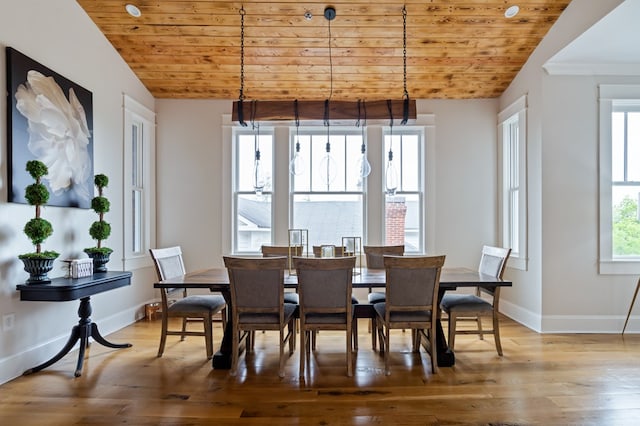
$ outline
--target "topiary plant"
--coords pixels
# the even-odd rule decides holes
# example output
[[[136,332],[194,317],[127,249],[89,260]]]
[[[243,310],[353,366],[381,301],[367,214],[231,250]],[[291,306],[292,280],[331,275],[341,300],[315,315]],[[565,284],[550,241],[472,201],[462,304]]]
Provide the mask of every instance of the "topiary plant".
[[[96,246],[84,249],[84,252],[93,259],[93,268],[94,272],[107,272],[106,264],[109,260],[109,256],[114,251],[110,248],[102,246],[102,242],[108,238],[111,232],[111,228],[110,224],[104,221],[104,214],[110,211],[110,203],[107,198],[103,196],[103,189],[108,186],[109,181],[107,176],[103,174],[99,174],[94,176],[94,183],[98,190],[98,195],[92,199],[91,204],[92,209],[99,215],[99,220],[92,223],[89,233],[92,238],[97,241]]]
[[[91,207],[99,216],[99,221],[94,221],[89,230],[89,235],[98,242],[95,247],[85,249],[85,253],[99,253],[104,255],[108,255],[114,251],[110,248],[102,246],[102,241],[106,240],[110,235],[111,231],[111,225],[104,220],[104,214],[110,211],[110,203],[108,199],[103,196],[103,189],[108,186],[109,181],[107,176],[103,174],[99,174],[94,176],[94,183],[98,190],[98,196],[94,197],[91,202]]]
[[[53,232],[53,228],[50,222],[41,217],[41,206],[45,205],[49,199],[49,192],[47,188],[41,181],[42,177],[48,174],[48,169],[46,165],[40,161],[36,160],[31,160],[26,163],[26,170],[32,177],[35,181],[35,183],[28,185],[25,190],[25,198],[29,204],[35,206],[35,217],[27,222],[23,230],[25,234],[36,248],[35,252],[18,255],[20,259],[53,259],[57,258],[59,254],[54,251],[42,251],[42,244]]]

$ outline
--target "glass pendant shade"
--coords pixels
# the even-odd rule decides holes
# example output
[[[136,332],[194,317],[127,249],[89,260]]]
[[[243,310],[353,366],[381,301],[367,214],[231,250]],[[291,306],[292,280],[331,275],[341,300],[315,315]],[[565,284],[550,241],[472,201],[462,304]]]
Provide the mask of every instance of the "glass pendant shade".
[[[289,170],[292,175],[298,176],[302,175],[305,171],[305,165],[304,160],[301,155],[299,151],[300,151],[300,145],[298,141],[296,144],[296,151],[293,157],[290,162],[289,166]]]
[[[392,151],[389,151],[389,159],[387,163],[385,179],[385,190],[388,195],[395,195],[398,185],[398,176],[396,168],[393,161],[393,155]]]
[[[265,185],[264,172],[261,160],[260,159],[260,152],[256,151],[255,159],[254,163],[253,172],[253,184],[255,193],[259,195],[262,194]]]
[[[327,185],[327,188],[336,179],[337,175],[337,164],[335,160],[329,151],[323,156],[319,165],[319,170],[322,183]]]
[[[371,171],[371,167],[366,155],[365,145],[363,143],[360,157],[359,157],[356,165],[358,172],[359,176],[363,178],[367,177]]]

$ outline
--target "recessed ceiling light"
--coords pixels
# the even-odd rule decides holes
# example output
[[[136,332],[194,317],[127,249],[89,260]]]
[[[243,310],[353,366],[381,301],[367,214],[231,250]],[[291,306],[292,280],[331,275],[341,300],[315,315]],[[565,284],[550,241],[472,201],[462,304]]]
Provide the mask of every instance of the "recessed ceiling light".
[[[513,5],[506,9],[504,15],[507,18],[512,18],[518,14],[519,12],[519,6],[515,5]]]
[[[125,8],[128,13],[132,16],[137,18],[141,16],[141,12],[139,8],[132,4],[126,4]]]

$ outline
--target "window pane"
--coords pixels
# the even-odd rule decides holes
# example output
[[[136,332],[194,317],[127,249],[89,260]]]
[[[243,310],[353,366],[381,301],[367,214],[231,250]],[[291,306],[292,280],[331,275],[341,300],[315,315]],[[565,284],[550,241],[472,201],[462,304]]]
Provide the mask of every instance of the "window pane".
[[[342,237],[363,236],[363,230],[362,206],[363,200],[362,194],[336,194],[298,194],[294,195],[293,215],[294,219],[293,228],[300,229],[307,229],[309,233],[309,246],[325,244],[341,245]]]
[[[630,112],[628,115],[628,123],[627,140],[628,148],[627,181],[640,182],[640,113],[634,112]]]
[[[402,135],[401,152],[402,156],[401,158],[402,162],[401,173],[402,177],[401,182],[402,191],[412,191],[416,192],[420,190],[419,169],[420,160],[419,140],[418,135],[413,134],[411,135]]]
[[[143,220],[142,197],[142,191],[138,190],[132,190],[132,229],[131,242],[132,244],[131,249],[133,253],[138,253],[142,251],[142,224]]]
[[[237,196],[237,208],[236,227],[237,231],[236,252],[259,252],[260,248],[263,244],[270,245],[272,240],[271,229],[272,208],[271,203],[271,195],[267,194],[258,195],[252,194],[243,194]]]
[[[625,180],[624,168],[625,164],[625,112],[613,112],[612,117],[612,181],[616,181],[620,182]]]
[[[404,194],[401,196],[386,196],[385,215],[385,245],[405,245],[405,252],[421,252],[420,235],[421,220],[420,197],[418,194]]]
[[[258,138],[253,134],[239,134],[237,146],[237,181],[236,190],[242,192],[254,192],[254,167],[257,147],[260,152],[260,158],[265,184],[263,191],[268,192],[272,191],[272,134],[260,134]]]
[[[612,189],[612,200],[613,204],[612,219],[612,233],[613,257],[630,256],[640,256],[640,223],[638,219],[638,200],[640,196],[640,185],[636,186],[614,186]]]
[[[300,149],[299,156],[300,156],[304,171],[299,175],[293,177],[294,191],[305,192],[310,191],[311,185],[311,175],[313,171],[311,159],[311,135],[307,134],[294,135],[293,138],[293,152],[290,158],[292,158],[295,151],[295,142],[298,141],[300,145]]]

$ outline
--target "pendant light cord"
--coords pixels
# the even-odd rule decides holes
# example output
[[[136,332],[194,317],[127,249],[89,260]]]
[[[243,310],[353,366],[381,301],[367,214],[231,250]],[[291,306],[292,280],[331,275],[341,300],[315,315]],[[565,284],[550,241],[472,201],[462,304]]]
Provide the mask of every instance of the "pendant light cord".
[[[241,126],[245,127],[248,125],[244,120],[244,109],[243,105],[244,95],[244,23],[245,11],[243,5],[239,11],[241,18],[241,46],[240,53],[241,51],[240,66],[240,87],[239,91],[238,114],[238,121]]]

